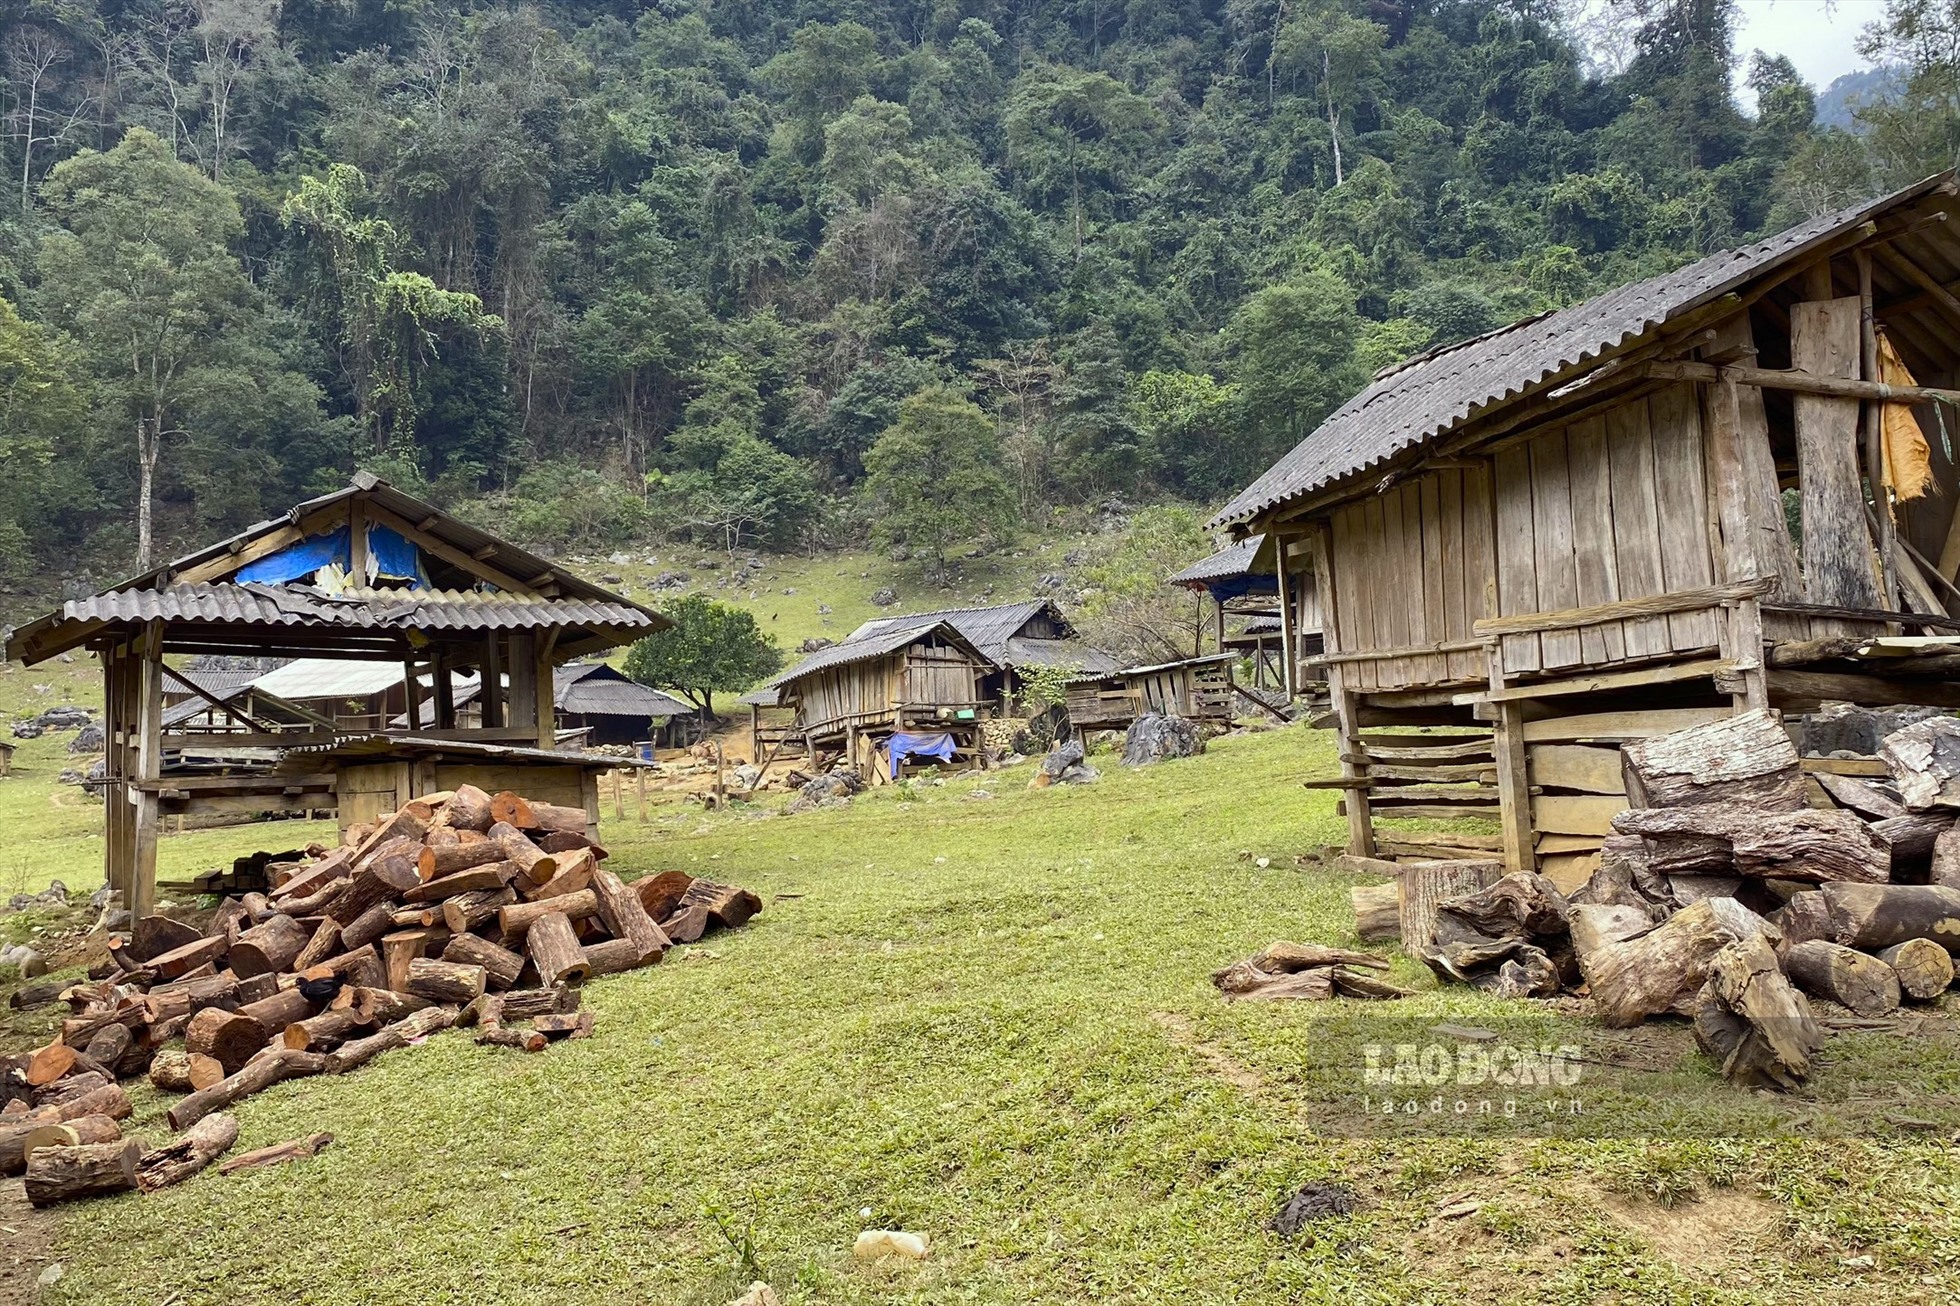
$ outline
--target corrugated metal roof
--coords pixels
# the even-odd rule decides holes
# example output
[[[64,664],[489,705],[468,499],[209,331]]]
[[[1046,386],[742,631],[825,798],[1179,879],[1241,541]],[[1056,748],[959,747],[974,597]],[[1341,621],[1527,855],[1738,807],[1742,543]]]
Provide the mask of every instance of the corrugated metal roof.
[[[816,651],[800,663],[765,682],[762,688],[777,688],[820,671],[870,660],[895,652],[934,634],[959,645],[984,662],[984,657],[950,622],[940,621],[920,628],[898,625]]]
[[[1880,200],[1807,221],[1763,241],[1706,257],[1679,269],[1618,288],[1586,302],[1422,355],[1382,376],[1338,410],[1214,517],[1211,527],[1248,520],[1277,505],[1370,468],[1453,427],[1476,411],[1549,385],[1679,315],[1714,300],[1762,274],[1801,258],[1810,247],[1894,207],[1919,199],[1953,177],[1948,171]]]
[[[994,667],[1020,665],[1024,660],[1037,665],[1059,665],[1056,656],[1083,663],[1108,656],[1073,641],[1074,629],[1051,600],[1033,600],[985,607],[959,608],[875,618],[855,629],[838,647],[850,645],[868,636],[903,629],[921,630],[943,622],[952,625]],[[1064,634],[1061,640],[1022,638],[1020,633],[1034,618],[1046,614]],[[1027,651],[1025,660],[1015,654],[1016,647]],[[1067,644],[1067,651],[1048,646]]]
[[[430,738],[394,732],[343,735],[330,741],[297,745],[283,750],[285,756],[353,758],[368,756],[396,757],[412,754],[475,756],[550,764],[574,765],[593,770],[657,766],[634,757],[593,754],[566,750],[552,750],[488,742]]]
[[[286,700],[298,702],[324,699],[365,698],[402,685],[405,668],[401,662],[310,658],[295,660],[258,678],[252,686]]]
[[[82,622],[175,621],[367,630],[520,630],[563,626],[626,630],[661,629],[666,621],[627,603],[466,591],[408,590],[352,590],[331,596],[306,587],[263,584],[197,583],[165,585],[156,589],[119,589],[65,602],[55,616],[56,620]]]
[[[1250,571],[1265,537],[1260,533],[1248,537],[1188,566],[1170,577],[1168,583],[1172,584],[1201,586],[1212,581],[1245,575]]]
[[[603,663],[574,663],[554,668],[554,704],[559,711],[583,715],[603,715],[665,719],[692,713],[695,709],[678,698],[632,680]]]
[[[1035,666],[1060,668],[1089,672],[1115,669],[1119,660],[1109,653],[1076,640],[1027,639],[1015,637],[1009,640],[1005,660],[1007,665],[1019,667]]]

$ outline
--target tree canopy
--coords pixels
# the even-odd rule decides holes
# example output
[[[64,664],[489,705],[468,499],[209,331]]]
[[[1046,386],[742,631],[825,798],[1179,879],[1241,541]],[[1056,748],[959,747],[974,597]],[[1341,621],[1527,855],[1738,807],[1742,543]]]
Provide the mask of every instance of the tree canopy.
[[[759,628],[752,613],[691,593],[665,602],[660,609],[675,625],[635,642],[628,651],[623,669],[629,677],[643,684],[676,690],[712,716],[714,692],[742,692],[781,668],[783,652]]]

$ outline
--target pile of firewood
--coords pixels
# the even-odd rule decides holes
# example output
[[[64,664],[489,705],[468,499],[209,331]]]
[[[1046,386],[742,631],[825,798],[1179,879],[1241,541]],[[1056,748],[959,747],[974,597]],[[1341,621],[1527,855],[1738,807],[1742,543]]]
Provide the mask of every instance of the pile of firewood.
[[[1592,878],[1569,898],[1535,872],[1503,875],[1497,862],[1405,863],[1398,884],[1353,890],[1359,936],[1378,939],[1395,934],[1439,976],[1514,997],[1550,997],[1569,989],[1587,991],[1603,1023],[1621,1027],[1667,1014],[1692,1018],[1698,1044],[1737,1082],[1786,1088],[1802,1082],[1824,1035],[1807,998],[1825,998],[1864,1018],[1883,1016],[1906,1000],[1933,1001],[1952,985],[1960,921],[1960,719],[1933,717],[1893,736],[1870,765],[1834,758],[1834,770],[1808,777],[1786,730],[1767,713],[1757,712],[1629,744],[1622,751],[1630,808],[1616,816]]]
[[[339,1074],[450,1026],[475,1027],[477,1042],[541,1052],[554,1039],[587,1037],[594,1027],[578,991],[586,979],[657,963],[672,944],[696,942],[713,926],[740,927],[762,908],[754,893],[669,871],[628,885],[602,866],[607,851],[588,837],[586,812],[465,786],[410,802],[371,826],[350,828],[342,846],[267,867],[270,891],[226,899],[203,930],[162,916],[146,917],[109,943],[110,961],[55,995],[73,1009],[55,1041],[0,1066],[0,1175],[27,1173],[29,1198],[40,1205],[88,1194],[165,1186],[195,1173],[235,1141],[237,1125],[217,1112],[281,1080],[319,1073]],[[186,1093],[166,1114],[179,1139],[153,1150],[122,1138],[118,1123],[131,1109],[118,1080],[143,1073],[161,1090]]]

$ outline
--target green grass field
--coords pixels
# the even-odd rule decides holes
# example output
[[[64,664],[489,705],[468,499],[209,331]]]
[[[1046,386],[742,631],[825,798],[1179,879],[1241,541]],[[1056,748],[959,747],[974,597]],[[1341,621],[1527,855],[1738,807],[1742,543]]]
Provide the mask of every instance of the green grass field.
[[[1786,1101],[1724,1085],[1672,1025],[1616,1036],[1633,1069],[1587,1069],[1591,1126],[1501,1127],[1463,1138],[1423,1124],[1377,1127],[1359,1114],[1353,1060],[1357,1004],[1224,1004],[1207,973],[1278,938],[1349,942],[1348,883],[1317,859],[1339,830],[1330,798],[1296,783],[1332,767],[1328,738],[1299,727],[1217,740],[1203,758],[1106,776],[1089,788],[1027,791],[1029,768],[875,793],[847,809],[792,816],[669,805],[605,831],[625,875],[675,868],[754,886],[768,906],[751,927],[673,951],[661,965],[591,985],[598,1037],[530,1058],[448,1033],[346,1077],[285,1084],[240,1105],[241,1150],[324,1128],[337,1140],[320,1158],[249,1177],[207,1175],[157,1196],[101,1201],[63,1214],[56,1249],[67,1270],[47,1302],[726,1302],[763,1276],[791,1303],[1362,1302],[1789,1302],[1839,1294],[1863,1302],[1944,1301],[1960,1283],[1953,1134],[1858,1136],[1887,1112],[1921,1116],[1960,1085],[1951,1032],[1919,1040],[1902,1067],[1896,1036],[1839,1036],[1810,1091]],[[1423,992],[1358,1014],[1423,1026],[1444,1019],[1570,1037],[1573,1022],[1537,1007],[1434,986],[1420,966],[1398,957],[1393,976]],[[1361,1207],[1287,1239],[1264,1228],[1287,1195],[1314,1179],[1350,1184]],[[909,1228],[932,1238],[929,1260],[904,1269],[853,1262],[851,1241],[865,1227]],[[142,1091],[135,1129],[161,1137],[161,1101]]]

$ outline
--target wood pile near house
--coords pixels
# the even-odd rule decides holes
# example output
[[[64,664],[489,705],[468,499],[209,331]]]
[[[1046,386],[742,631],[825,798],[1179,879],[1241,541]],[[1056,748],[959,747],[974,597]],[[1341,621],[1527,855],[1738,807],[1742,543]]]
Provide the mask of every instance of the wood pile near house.
[[[110,961],[58,995],[72,1008],[56,1041],[0,1065],[0,1175],[27,1173],[29,1198],[40,1205],[91,1194],[166,1186],[194,1174],[231,1146],[238,1130],[223,1109],[286,1078],[345,1072],[451,1026],[474,1027],[477,1043],[539,1052],[556,1040],[588,1037],[595,1027],[578,990],[585,980],[657,963],[673,943],[693,943],[713,928],[740,927],[761,909],[760,899],[746,890],[668,871],[628,885],[603,867],[607,851],[588,837],[586,812],[464,786],[407,803],[371,826],[351,828],[342,846],[267,867],[271,891],[227,899],[203,930],[159,915],[144,918],[109,944]],[[121,1136],[132,1107],[119,1081],[138,1075],[181,1097],[166,1113],[179,1138],[153,1149]],[[306,1139],[271,1150],[306,1156]]]
[[[1632,743],[1622,751],[1628,806],[1614,817],[1591,879],[1568,897],[1541,873],[1504,873],[1497,861],[1412,862],[1396,866],[1397,884],[1353,889],[1358,934],[1365,939],[1399,938],[1439,976],[1514,997],[1550,997],[1568,990],[1587,992],[1602,1022],[1621,1027],[1666,1014],[1692,1018],[1698,1044],[1737,1082],[1784,1088],[1803,1082],[1823,1035],[1809,1000],[1823,998],[1865,1018],[1884,1016],[1905,1002],[1937,1000],[1952,984],[1960,933],[1960,719],[1931,717],[1890,736],[1876,758],[1836,758],[1832,770],[1808,776],[1783,725],[1766,712],[1752,712]]]

